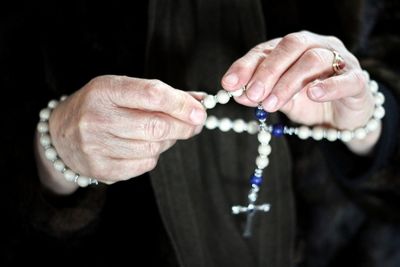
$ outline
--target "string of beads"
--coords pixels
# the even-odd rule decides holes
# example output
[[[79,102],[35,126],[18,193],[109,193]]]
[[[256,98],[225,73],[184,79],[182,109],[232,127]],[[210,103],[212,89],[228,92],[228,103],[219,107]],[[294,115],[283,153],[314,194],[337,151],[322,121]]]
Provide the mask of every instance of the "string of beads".
[[[91,184],[98,184],[98,181],[96,179],[81,175],[68,168],[61,158],[59,156],[56,150],[52,144],[52,140],[49,131],[49,123],[48,121],[51,115],[52,110],[60,103],[56,100],[51,100],[48,104],[46,108],[42,109],[39,114],[40,120],[37,126],[37,129],[40,135],[39,139],[40,143],[43,148],[45,152],[45,156],[48,160],[52,162],[54,169],[63,174],[64,177],[67,181],[76,183],[81,187],[85,187]],[[66,98],[66,96],[62,96],[59,101],[64,101]]]
[[[223,118],[219,119],[211,115],[206,119],[205,127],[210,130],[218,129],[223,132],[233,131],[237,133],[241,133],[246,132],[250,134],[256,134],[259,142],[258,155],[255,160],[255,168],[249,180],[250,188],[248,195],[248,202],[247,206],[243,206],[237,205],[232,207],[232,214],[247,213],[247,221],[243,235],[248,238],[251,234],[251,221],[256,211],[268,212],[270,208],[269,204],[256,205],[257,200],[261,185],[263,181],[263,171],[269,164],[269,159],[272,149],[269,143],[272,136],[279,137],[285,135],[294,135],[301,139],[313,138],[318,141],[324,139],[331,141],[340,140],[344,142],[348,142],[354,139],[363,139],[371,132],[375,131],[379,127],[380,121],[385,116],[385,110],[383,106],[385,99],[384,95],[378,91],[378,84],[373,80],[369,80],[368,87],[374,97],[375,103],[373,115],[364,126],[351,130],[341,130],[319,126],[315,126],[311,127],[303,125],[298,127],[291,127],[278,124],[268,125],[266,122],[268,114],[261,106],[255,107],[255,114],[256,120],[246,122],[242,119],[232,120],[228,118]],[[229,102],[230,98],[241,96],[244,92],[245,87],[233,92],[221,90],[215,95],[208,95],[201,101],[206,109],[212,109],[218,104],[225,104]]]

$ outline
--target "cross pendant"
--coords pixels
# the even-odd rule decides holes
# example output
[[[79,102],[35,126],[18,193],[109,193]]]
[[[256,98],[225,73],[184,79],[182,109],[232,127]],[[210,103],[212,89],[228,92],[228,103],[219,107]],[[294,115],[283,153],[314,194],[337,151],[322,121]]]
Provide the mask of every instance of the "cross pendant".
[[[266,204],[266,203],[259,205],[254,205],[251,200],[248,206],[242,206],[236,205],[238,206],[232,206],[232,213],[235,215],[242,213],[247,213],[247,217],[245,226],[243,234],[244,235],[242,236],[247,238],[251,236],[251,231],[252,223],[254,216],[257,211],[264,212],[268,212],[270,209],[270,204]]]

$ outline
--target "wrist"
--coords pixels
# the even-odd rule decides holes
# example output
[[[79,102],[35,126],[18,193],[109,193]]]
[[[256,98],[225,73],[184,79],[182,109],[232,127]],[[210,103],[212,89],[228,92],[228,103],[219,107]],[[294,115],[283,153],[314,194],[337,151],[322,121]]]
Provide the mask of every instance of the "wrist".
[[[350,141],[346,143],[345,143],[349,150],[356,154],[361,156],[365,156],[369,154],[371,152],[378,141],[381,135],[382,129],[382,125],[381,121],[378,121],[378,125],[376,129],[368,134],[365,138],[361,139],[355,139],[355,138]]]
[[[55,100],[51,100],[46,108],[42,109],[40,112],[40,121],[37,127],[38,135],[37,139],[38,153],[38,158],[43,165],[43,169],[40,176],[43,184],[59,193],[66,194],[71,193],[76,190],[78,186],[85,187],[91,184],[96,184],[98,183],[96,179],[79,174],[67,166],[59,155],[54,145],[49,129],[49,120],[53,111],[59,103]],[[61,101],[65,100],[67,98],[62,96]]]
[[[38,167],[39,180],[45,188],[56,194],[62,195],[66,195],[74,193],[79,187],[77,184],[66,181],[62,173],[55,170],[51,161],[46,158],[45,151],[42,147],[40,143],[40,134],[36,133],[35,136],[34,146],[35,148],[35,154]]]

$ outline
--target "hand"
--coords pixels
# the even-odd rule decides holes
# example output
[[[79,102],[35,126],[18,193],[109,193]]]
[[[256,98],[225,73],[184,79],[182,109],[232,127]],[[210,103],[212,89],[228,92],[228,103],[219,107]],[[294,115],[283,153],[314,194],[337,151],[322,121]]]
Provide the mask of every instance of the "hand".
[[[104,183],[108,184],[138,176],[153,169],[156,165],[159,155],[171,147],[178,139],[187,139],[200,132],[206,117],[206,113],[200,102],[189,94],[179,90],[174,89],[160,81],[139,79],[119,76],[102,76],[94,79],[58,106],[53,112],[49,123],[54,145],[60,156],[71,169],[86,176],[93,177]]]
[[[367,78],[363,73],[359,63],[355,56],[348,51],[340,40],[334,37],[319,35],[304,31],[290,34],[282,38],[275,39],[261,44],[252,49],[244,56],[233,63],[222,80],[222,86],[229,91],[235,90],[244,85],[248,86],[245,94],[235,100],[239,103],[250,106],[257,106],[260,102],[266,111],[273,112],[279,110],[283,112],[292,120],[298,123],[310,125],[319,124],[328,124],[335,128],[352,130],[358,127],[365,125],[372,115],[374,108],[374,101],[371,93],[367,88]],[[334,55],[332,50],[337,51],[343,58],[346,65],[343,74],[335,75],[332,66]],[[378,133],[374,138],[354,149],[360,152],[366,152],[374,145],[380,134],[380,127]]]

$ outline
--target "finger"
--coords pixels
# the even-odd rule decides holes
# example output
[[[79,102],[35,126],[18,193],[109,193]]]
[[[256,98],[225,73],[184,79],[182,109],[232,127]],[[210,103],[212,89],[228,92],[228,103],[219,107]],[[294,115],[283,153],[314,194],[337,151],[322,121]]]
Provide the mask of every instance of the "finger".
[[[280,39],[277,38],[261,44],[257,46],[252,49],[242,57],[235,61],[230,67],[224,76],[221,82],[223,88],[229,91],[237,90],[248,83],[252,76],[254,71],[263,59],[269,54],[279,41]]]
[[[196,125],[204,124],[206,117],[206,113],[204,108],[201,103],[187,93],[180,90],[175,89],[168,85],[158,80],[149,80],[126,77],[118,77],[113,83],[113,92],[110,92],[111,99],[117,106],[152,111],[162,112],[182,121]]]
[[[171,140],[156,142],[151,142],[139,140],[134,140],[121,138],[114,136],[110,136],[102,145],[103,154],[110,157],[114,158],[125,159],[139,159],[144,158],[157,157],[175,144],[176,142],[175,140]]]
[[[247,97],[254,102],[261,102],[268,96],[278,80],[300,57],[306,50],[317,46],[321,46],[322,40],[314,34],[307,32],[297,32],[285,36],[271,52],[266,59],[259,64],[253,76],[249,82],[246,92]],[[273,98],[269,100],[266,100],[270,107],[277,103],[277,99]]]
[[[154,157],[153,158],[135,159],[118,159],[106,158],[98,159],[97,164],[93,166],[93,170],[91,173],[91,177],[95,177],[100,181],[107,184],[111,184],[120,181],[122,181],[139,176],[145,173],[150,171],[155,168],[158,160],[158,158]]]
[[[208,94],[206,92],[196,91],[188,91],[187,93],[189,94],[197,100],[200,101],[204,99]]]
[[[120,108],[117,114],[113,114],[113,119],[103,124],[104,129],[103,130],[121,138],[137,140],[150,141],[179,140],[187,139],[197,134],[202,125],[196,126],[159,112],[147,112],[139,110],[124,109]]]
[[[279,109],[295,96],[299,91],[312,81],[327,77],[333,74],[332,63],[334,54],[329,50],[321,48],[314,48],[306,51],[289,69],[283,74],[274,87],[268,97],[263,103],[264,109],[270,112],[273,112]]]
[[[337,76],[333,76],[327,79],[310,84],[307,89],[307,94],[310,99],[317,102],[324,102],[337,100],[341,99],[352,98],[348,100],[354,102],[366,95],[367,82],[367,78],[364,73],[360,70],[353,70]]]

